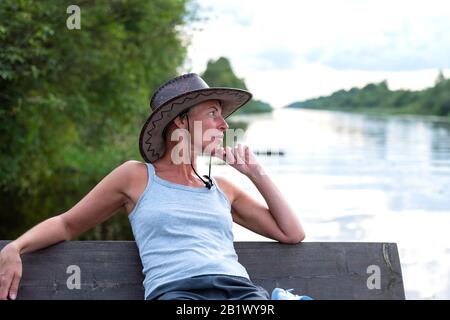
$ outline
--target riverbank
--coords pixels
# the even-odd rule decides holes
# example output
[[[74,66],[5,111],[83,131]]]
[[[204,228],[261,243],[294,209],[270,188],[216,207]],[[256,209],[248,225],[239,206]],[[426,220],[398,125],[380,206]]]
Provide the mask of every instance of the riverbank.
[[[291,108],[340,111],[362,113],[370,115],[399,115],[416,116],[422,118],[432,117],[436,119],[444,118],[446,122],[450,122],[450,79],[445,79],[442,73],[439,73],[434,86],[429,88],[417,91],[405,90],[391,90],[385,80],[379,83],[371,83],[361,88],[352,88],[349,90],[340,90],[335,92],[328,96],[324,96],[303,101],[291,103],[287,108]]]
[[[409,119],[430,121],[437,122],[446,122],[450,123],[450,116],[443,116],[420,114],[414,113],[407,109],[403,110],[403,109],[377,108],[376,109],[360,108],[345,109],[343,108],[311,108],[305,107],[297,108],[293,108],[285,107],[288,109],[306,109],[304,110],[330,111],[348,113],[361,114],[369,116],[382,117],[392,117],[404,119]]]

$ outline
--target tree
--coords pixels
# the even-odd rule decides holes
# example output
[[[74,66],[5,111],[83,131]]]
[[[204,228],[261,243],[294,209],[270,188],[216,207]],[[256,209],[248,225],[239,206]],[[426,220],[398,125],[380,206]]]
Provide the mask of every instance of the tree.
[[[215,86],[232,87],[247,90],[244,80],[237,77],[233,71],[230,63],[228,59],[223,57],[221,57],[215,61],[211,60],[208,61],[206,70],[201,75],[210,86]]]
[[[186,43],[179,31],[180,27],[195,19],[195,12],[190,9],[188,0],[124,0],[78,1],[81,11],[81,30],[69,30],[66,26],[67,14],[66,9],[73,1],[1,0],[0,5],[0,160],[0,193],[1,213],[0,238],[11,238],[42,219],[68,209],[117,165],[129,158],[140,158],[137,141],[138,131],[149,112],[149,95],[162,81],[175,75],[186,54]],[[102,228],[98,234],[121,238],[121,228]],[[95,232],[89,236],[97,237]]]
[[[440,70],[437,77],[435,81],[435,85],[439,85],[441,83],[445,81],[445,78],[443,74],[442,70]]]
[[[420,114],[427,115],[450,116],[450,79],[445,79],[441,70],[433,87],[419,91],[399,90],[390,90],[386,80],[376,84],[372,83],[368,84],[362,88],[353,88],[349,91],[341,90],[335,92],[329,96],[306,100],[306,101],[292,103],[287,107],[296,108],[330,109],[367,111],[370,110],[378,112]]]
[[[202,77],[210,86],[227,87],[240,88],[238,89],[248,90],[244,80],[237,77],[233,71],[230,63],[228,59],[224,57],[221,57],[215,61],[211,60],[208,61],[206,70],[202,73]],[[268,103],[258,100],[253,99],[245,105],[245,107],[239,109],[233,114],[248,113],[254,113],[271,112],[272,108]]]

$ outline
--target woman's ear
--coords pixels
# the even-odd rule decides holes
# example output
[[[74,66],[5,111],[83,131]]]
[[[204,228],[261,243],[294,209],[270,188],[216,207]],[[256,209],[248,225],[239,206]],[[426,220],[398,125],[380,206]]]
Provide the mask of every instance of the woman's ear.
[[[187,127],[187,117],[183,116],[178,116],[173,120],[175,124],[178,128],[181,128],[186,129]]]

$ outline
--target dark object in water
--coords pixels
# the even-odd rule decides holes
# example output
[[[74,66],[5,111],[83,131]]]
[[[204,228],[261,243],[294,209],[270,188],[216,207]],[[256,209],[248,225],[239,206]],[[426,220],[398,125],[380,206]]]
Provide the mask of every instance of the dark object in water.
[[[274,156],[284,156],[285,154],[285,152],[283,151],[276,151],[268,150],[265,150],[261,151],[257,151],[253,152],[257,155],[261,155]]]

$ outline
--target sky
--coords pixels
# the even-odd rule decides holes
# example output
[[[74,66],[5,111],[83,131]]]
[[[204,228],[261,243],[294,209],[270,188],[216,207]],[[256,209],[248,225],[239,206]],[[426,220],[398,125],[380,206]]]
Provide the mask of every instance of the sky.
[[[386,80],[391,89],[406,89],[417,90],[432,86],[440,69],[450,78],[450,0],[397,0],[393,1],[379,0],[313,0],[279,0],[275,1],[257,0],[197,0],[201,20],[191,25],[186,32],[190,40],[188,55],[183,71],[200,73],[204,71],[208,60],[223,56],[229,59],[236,75],[244,80],[255,98],[268,102],[277,109],[293,102],[330,94],[338,90],[361,86]]]

